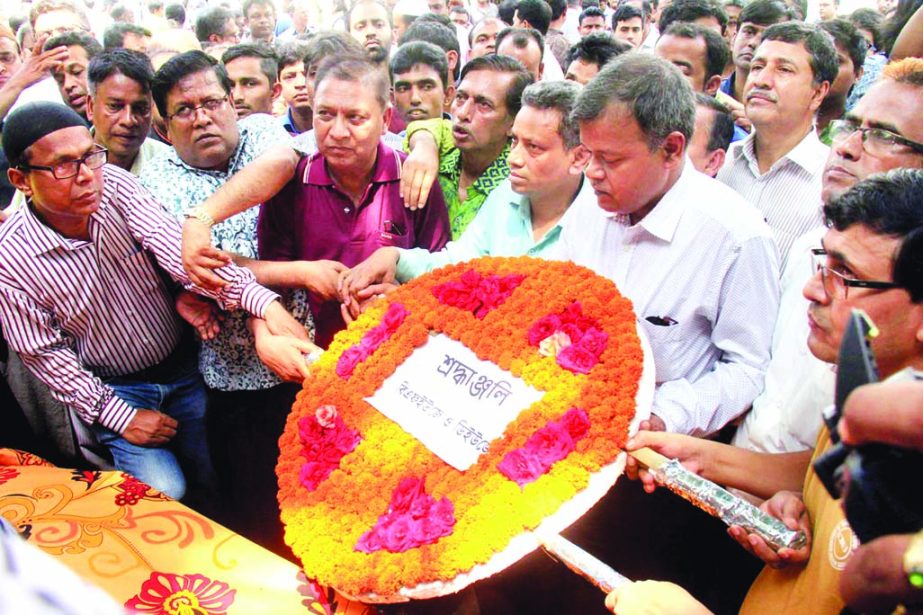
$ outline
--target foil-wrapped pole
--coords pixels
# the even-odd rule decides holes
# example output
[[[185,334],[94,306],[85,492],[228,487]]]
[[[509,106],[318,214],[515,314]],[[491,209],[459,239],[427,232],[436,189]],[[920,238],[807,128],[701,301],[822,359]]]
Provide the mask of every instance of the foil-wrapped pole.
[[[618,587],[631,581],[604,563],[573,543],[557,534],[539,536],[542,546],[548,553],[607,594]]]
[[[764,512],[749,502],[733,494],[716,484],[688,470],[677,459],[667,459],[652,451],[643,449],[629,453],[648,467],[657,482],[687,500],[697,507],[720,519],[730,526],[736,525],[760,536],[776,551],[782,548],[799,549],[806,545],[807,540],[803,531],[790,529],[778,519]]]

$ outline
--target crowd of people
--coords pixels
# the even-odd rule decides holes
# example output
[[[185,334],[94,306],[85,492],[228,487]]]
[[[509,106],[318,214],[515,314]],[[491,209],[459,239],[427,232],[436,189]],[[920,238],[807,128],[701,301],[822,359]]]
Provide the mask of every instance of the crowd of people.
[[[314,358],[370,303],[400,284],[441,266],[487,255],[571,260],[611,279],[632,303],[652,352],[656,385],[650,416],[627,447],[650,447],[746,497],[811,538],[804,549],[776,551],[738,526],[726,531],[676,498],[661,495],[645,472],[629,464],[629,474],[570,532],[579,543],[632,578],[655,579],[621,588],[605,602],[616,613],[660,612],[837,613],[848,603],[859,610],[923,606],[923,595],[902,573],[923,538],[903,535],[859,547],[843,512],[810,471],[810,462],[832,445],[821,411],[833,402],[836,355],[851,309],[863,309],[881,332],[871,343],[883,377],[923,368],[923,15],[922,0],[879,0],[877,6],[840,16],[836,0],[820,0],[818,22],[804,0],[417,0],[204,2],[33,0],[0,22],[0,315],[6,444],[30,448],[60,463],[123,470],[284,555],[273,473],[286,416]],[[605,608],[597,590],[535,556],[462,596],[419,609],[494,612],[591,612]],[[920,389],[881,385],[849,414],[849,437],[919,445]],[[862,412],[877,404],[906,412],[905,426],[879,426]]]

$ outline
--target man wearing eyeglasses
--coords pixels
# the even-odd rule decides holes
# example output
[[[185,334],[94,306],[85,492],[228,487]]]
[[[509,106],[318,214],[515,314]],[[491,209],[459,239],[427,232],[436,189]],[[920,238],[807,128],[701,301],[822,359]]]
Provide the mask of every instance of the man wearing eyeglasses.
[[[817,205],[823,164],[829,150],[820,141],[814,129],[814,116],[839,71],[836,50],[828,35],[817,27],[797,22],[774,24],[766,29],[752,60],[744,91],[746,111],[755,131],[747,138],[733,144],[717,178],[734,189],[762,212],[773,233],[784,266],[791,245],[801,235],[820,224],[820,211]]]
[[[807,314],[810,330],[806,342],[815,358],[831,364],[835,362],[851,310],[862,309],[881,332],[871,342],[881,376],[887,377],[907,367],[923,368],[923,257],[923,207],[919,206],[923,183],[923,170],[900,169],[865,180],[824,206],[824,215],[829,228],[822,239],[823,249],[817,251],[813,274],[802,291],[810,303]],[[674,434],[642,432],[627,444],[629,451],[646,445],[669,457],[679,459],[700,474],[720,484],[748,492],[759,499],[766,498],[762,508],[771,515],[809,534],[805,548],[772,550],[763,539],[736,526],[729,529],[732,537],[767,564],[747,594],[740,613],[839,613],[844,606],[838,587],[838,577],[859,544],[845,520],[841,504],[830,497],[808,464],[831,447],[829,432],[820,430],[814,450],[783,454],[755,452],[711,441]],[[651,477],[642,475],[647,491],[653,491],[655,485]],[[814,409],[815,415],[832,400],[832,395]],[[620,596],[612,598],[617,608]]]
[[[213,338],[203,340],[199,352],[199,367],[208,388],[209,411],[221,419],[210,423],[210,438],[215,444],[216,464],[227,494],[235,494],[227,508],[234,511],[235,517],[221,520],[264,546],[281,547],[282,539],[275,498],[274,466],[278,453],[277,442],[300,383],[308,373],[303,354],[311,349],[299,339],[270,336],[258,322],[251,333],[246,316],[239,313],[224,314],[221,328]],[[230,96],[233,85],[224,66],[201,51],[192,51],[172,57],[155,74],[152,87],[153,99],[166,123],[168,136],[174,147],[155,159],[142,170],[140,181],[176,218],[195,217],[211,227],[211,241],[221,249],[241,259],[257,259],[256,207],[216,224],[197,207],[229,179],[273,144],[290,143],[290,136],[272,115],[255,113],[239,121]],[[304,291],[293,291],[287,303],[297,319],[314,329]],[[265,338],[275,343],[268,346],[279,351],[271,357],[258,355],[254,342]]]
[[[801,292],[808,275],[812,248],[818,248],[826,229],[822,224],[793,243],[788,264],[782,275],[782,296],[772,344],[772,357],[766,376],[766,385],[739,427],[732,442],[737,446],[768,452],[791,452],[813,447],[821,422],[814,409],[832,397],[834,377],[829,365],[813,357],[803,342],[809,331],[804,315],[808,305]],[[899,168],[923,168],[923,124],[917,112],[923,102],[923,59],[909,58],[889,65],[880,79],[844,120],[831,121],[832,146],[823,173],[821,195],[823,203],[828,203],[871,175]]]
[[[272,330],[308,336],[284,309],[276,294],[258,285],[250,272],[230,264],[220,271],[226,285],[215,293],[194,288],[179,265],[180,227],[128,172],[106,163],[106,150],[95,144],[80,116],[57,103],[34,103],[9,115],[3,133],[3,148],[11,163],[10,180],[27,197],[27,206],[17,211],[0,228],[0,313],[9,347],[20,355],[24,364],[91,428],[99,442],[110,450],[116,466],[174,498],[191,496],[210,497],[215,489],[211,459],[204,439],[204,390],[174,305],[173,291],[162,275],[216,300],[225,310],[245,309]]]

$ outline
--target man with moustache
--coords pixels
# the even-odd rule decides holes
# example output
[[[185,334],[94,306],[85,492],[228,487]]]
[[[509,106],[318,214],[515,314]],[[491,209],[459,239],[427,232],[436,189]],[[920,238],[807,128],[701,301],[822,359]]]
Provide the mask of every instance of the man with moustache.
[[[829,366],[813,357],[803,342],[808,333],[808,324],[803,315],[808,305],[800,292],[808,276],[812,248],[817,246],[826,229],[820,224],[794,244],[782,278],[782,298],[772,343],[772,358],[766,376],[766,386],[739,427],[732,442],[737,446],[765,452],[790,452],[813,447],[821,422],[815,408],[827,404],[832,397],[834,378]],[[831,123],[832,144],[822,175],[821,202],[828,203],[871,175],[899,168],[922,168],[923,161],[923,123],[915,111],[923,101],[923,59],[913,58],[888,65],[881,78],[845,118]]]
[[[351,6],[346,16],[349,33],[365,50],[369,58],[372,62],[386,70],[387,62],[392,42],[392,26],[390,10],[378,0],[360,0]]]
[[[458,240],[450,242],[439,253],[420,249],[381,248],[366,260],[339,277],[340,299],[357,315],[360,302],[370,298],[377,291],[373,284],[396,281],[403,283],[441,266],[484,256],[545,256],[552,250],[567,222],[569,211],[579,203],[595,203],[595,196],[589,182],[582,177],[588,154],[580,144],[578,127],[570,115],[580,89],[576,84],[565,82],[546,82],[530,85],[522,94],[523,106],[517,115],[512,128],[513,140],[508,160],[510,167],[510,177],[490,194],[475,218]]]
[[[783,265],[793,242],[804,233],[820,224],[820,212],[817,206],[823,165],[829,149],[821,143],[814,128],[814,117],[838,72],[837,53],[830,37],[816,26],[790,21],[767,28],[752,60],[745,89],[747,114],[755,129],[751,135],[733,145],[717,178],[735,190],[759,209],[773,230]]]
[[[158,154],[169,149],[166,145],[148,137],[152,119],[152,106],[151,85],[153,78],[153,70],[147,57],[139,52],[122,49],[114,49],[102,53],[91,60],[88,69],[88,88],[87,111],[93,124],[92,133],[95,141],[108,149],[108,162],[129,171],[135,175],[140,175],[141,169]]]

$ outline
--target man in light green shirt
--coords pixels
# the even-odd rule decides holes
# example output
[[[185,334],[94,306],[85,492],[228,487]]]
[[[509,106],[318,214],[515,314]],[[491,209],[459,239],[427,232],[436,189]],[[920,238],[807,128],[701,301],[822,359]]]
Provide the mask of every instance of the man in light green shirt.
[[[568,117],[581,87],[572,82],[561,81],[532,84],[523,93],[522,106],[513,123],[509,159],[510,175],[489,194],[477,214],[462,235],[439,252],[431,253],[424,249],[381,248],[365,261],[340,276],[341,299],[353,315],[358,313],[360,303],[381,291],[383,283],[404,282],[438,267],[483,256],[546,256],[557,241],[571,208],[596,206],[595,192],[582,175],[588,159],[587,151],[580,145],[578,127]]]

